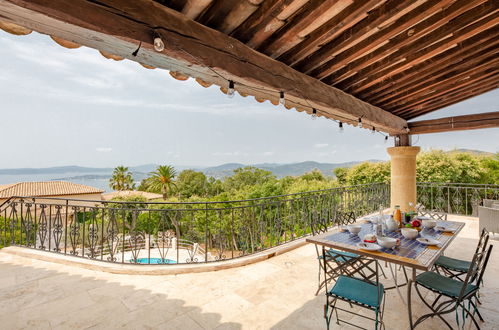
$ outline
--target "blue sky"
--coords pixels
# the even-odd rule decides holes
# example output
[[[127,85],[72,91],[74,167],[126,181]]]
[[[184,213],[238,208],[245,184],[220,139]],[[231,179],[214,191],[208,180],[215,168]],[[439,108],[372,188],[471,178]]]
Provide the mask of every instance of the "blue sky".
[[[66,165],[96,166],[137,165],[149,163],[197,166],[210,166],[230,162],[239,162],[249,164],[268,162],[284,163],[311,160],[323,162],[341,162],[370,159],[387,159],[386,148],[394,143],[391,139],[386,145],[381,134],[372,135],[366,130],[345,125],[345,132],[340,134],[336,123],[326,119],[311,120],[310,116],[266,103],[260,104],[251,97],[244,98],[237,95],[230,100],[215,86],[205,89],[191,79],[182,82],[174,79],[164,70],[148,70],[136,63],[126,60],[117,62],[103,58],[96,50],[83,47],[75,50],[68,50],[57,45],[47,36],[34,33],[28,36],[16,37],[0,31],[0,82],[2,153],[0,168],[61,166]],[[413,143],[425,149],[442,149],[467,148],[495,152],[499,151],[499,128],[416,136]],[[426,119],[463,114],[496,111],[499,103],[499,89],[420,118]]]

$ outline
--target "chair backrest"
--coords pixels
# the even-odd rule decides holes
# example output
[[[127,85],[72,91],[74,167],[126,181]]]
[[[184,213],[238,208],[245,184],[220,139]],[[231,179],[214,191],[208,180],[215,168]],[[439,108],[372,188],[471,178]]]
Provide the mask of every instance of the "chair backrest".
[[[483,228],[480,236],[478,244],[475,251],[475,254],[479,252],[480,251],[485,251],[490,235],[487,229],[485,228]]]
[[[493,245],[489,245],[488,248],[479,251],[475,254],[473,258],[465,279],[463,283],[459,297],[460,301],[464,299],[466,294],[470,294],[467,291],[468,285],[472,284],[478,287],[482,281],[485,270],[489,260]]]
[[[328,253],[328,258],[341,265],[345,269],[341,273],[345,276],[353,277],[378,287],[378,303],[381,304],[381,300],[383,297],[382,293],[383,289],[380,285],[379,279],[380,277],[381,267],[378,260],[364,256],[359,256],[354,259],[352,259],[345,261],[345,255],[342,251],[334,250],[330,250]]]
[[[328,231],[328,224],[327,220],[321,217],[318,216],[313,218],[310,224],[311,226],[311,231],[313,236],[318,235],[324,233]]]
[[[339,225],[346,225],[351,224],[356,222],[355,212],[352,211],[348,212],[341,211],[337,211],[336,214],[334,222]]]

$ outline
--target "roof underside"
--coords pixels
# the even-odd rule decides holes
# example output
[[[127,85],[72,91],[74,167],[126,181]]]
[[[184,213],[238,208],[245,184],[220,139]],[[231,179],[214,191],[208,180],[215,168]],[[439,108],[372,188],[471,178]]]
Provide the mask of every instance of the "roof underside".
[[[161,4],[180,12],[199,23],[235,38],[252,48],[314,78],[344,91],[407,120],[414,118],[497,88],[499,83],[498,57],[499,29],[498,1],[470,0],[411,1],[389,0],[247,0],[243,1],[225,0],[155,0]]]

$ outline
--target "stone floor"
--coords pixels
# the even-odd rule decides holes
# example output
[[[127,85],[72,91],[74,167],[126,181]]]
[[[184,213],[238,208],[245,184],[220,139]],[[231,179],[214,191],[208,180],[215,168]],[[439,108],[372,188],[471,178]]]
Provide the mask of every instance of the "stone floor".
[[[322,295],[314,296],[317,283],[317,264],[315,248],[311,245],[306,245],[295,250],[265,261],[242,267],[215,272],[164,276],[138,275],[119,275],[94,271],[15,256],[0,251],[0,329],[69,329],[74,328],[113,329],[117,328],[140,329],[324,329],[323,306],[325,299]],[[482,290],[482,313],[487,321],[481,325],[483,329],[499,329],[499,250],[493,252],[485,279],[485,286]],[[451,220],[466,221],[465,228],[447,250],[447,255],[470,258],[476,244],[478,225],[476,219],[453,216]],[[400,297],[392,289],[387,296],[385,311],[386,329],[402,329],[408,327],[406,310]],[[432,329],[445,328],[439,320],[429,320],[417,329]],[[414,296],[415,314],[427,312]],[[496,234],[493,244],[497,245],[499,238]],[[448,318],[454,321],[454,314]],[[335,324],[332,328],[341,328]],[[366,324],[370,329],[373,324]]]

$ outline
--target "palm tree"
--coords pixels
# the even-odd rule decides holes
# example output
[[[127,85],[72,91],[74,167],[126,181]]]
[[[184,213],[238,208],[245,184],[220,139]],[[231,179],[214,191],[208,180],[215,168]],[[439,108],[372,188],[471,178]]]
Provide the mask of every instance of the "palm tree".
[[[109,183],[110,188],[116,191],[132,190],[136,187],[133,180],[132,174],[129,170],[129,168],[124,166],[117,166],[113,171],[112,177],[110,178]]]
[[[151,176],[147,179],[148,181],[149,187],[151,190],[160,191],[163,196],[163,199],[167,199],[169,192],[171,192],[173,187],[177,188],[173,180],[177,174],[173,166],[167,165],[163,165],[157,167],[156,171],[150,173]]]

